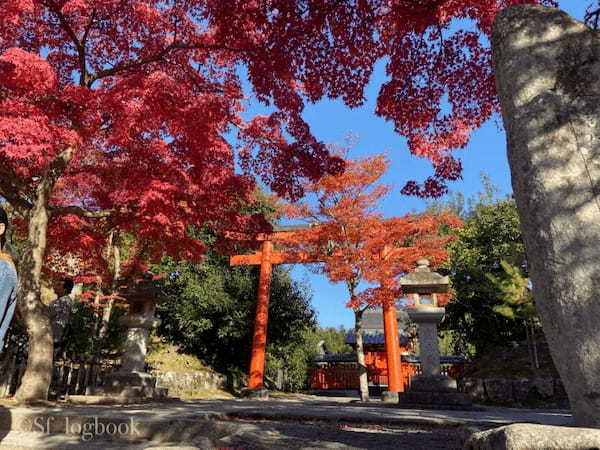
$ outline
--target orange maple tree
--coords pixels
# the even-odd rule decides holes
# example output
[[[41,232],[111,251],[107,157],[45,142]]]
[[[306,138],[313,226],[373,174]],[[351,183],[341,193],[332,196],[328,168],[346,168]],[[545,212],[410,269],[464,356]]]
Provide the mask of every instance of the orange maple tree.
[[[461,224],[457,217],[446,214],[435,215],[419,214],[409,214],[402,217],[386,218],[377,210],[380,201],[389,191],[391,187],[377,183],[390,165],[385,155],[377,155],[354,161],[346,161],[346,171],[339,175],[330,175],[306,186],[306,192],[317,198],[313,203],[309,201],[290,205],[287,209],[287,215],[292,219],[307,221],[314,226],[291,234],[285,245],[294,251],[305,254],[310,259],[323,261],[315,268],[319,273],[323,273],[333,282],[345,282],[349,295],[347,306],[353,309],[355,317],[356,351],[360,372],[360,388],[362,401],[368,401],[368,387],[363,345],[362,316],[366,308],[383,305],[386,301],[395,301],[401,294],[398,278],[414,269],[417,258],[427,257],[434,268],[447,259],[446,244],[454,237],[446,231]]]

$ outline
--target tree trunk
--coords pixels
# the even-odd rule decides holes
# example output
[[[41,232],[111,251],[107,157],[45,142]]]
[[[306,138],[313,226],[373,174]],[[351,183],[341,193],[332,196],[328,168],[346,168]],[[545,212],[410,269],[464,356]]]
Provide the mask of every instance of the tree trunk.
[[[107,251],[107,259],[112,257],[114,266],[112,283],[111,284],[111,296],[102,311],[102,315],[100,319],[100,325],[97,334],[96,344],[93,353],[93,361],[100,362],[102,350],[102,342],[108,333],[111,314],[113,309],[115,300],[114,297],[118,292],[118,278],[120,277],[121,261],[118,237],[112,231],[109,240],[109,245]],[[93,364],[92,367],[92,387],[95,387],[95,372]],[[98,297],[102,292],[100,283],[98,286]]]
[[[534,360],[535,368],[538,369],[540,368],[539,360],[538,355],[536,339],[536,333],[534,321],[531,319],[529,323],[531,327],[531,331],[530,333],[532,341],[532,347]]]
[[[354,309],[355,319],[356,350],[357,359],[359,370],[359,389],[361,401],[366,402],[370,401],[368,386],[368,376],[365,361],[363,339],[362,318],[364,310],[360,309]]]
[[[19,269],[20,288],[17,307],[28,334],[28,357],[26,369],[14,398],[21,402],[47,400],[52,375],[53,357],[53,335],[47,307],[41,302],[41,275],[47,242],[47,233],[49,217],[49,200],[55,184],[67,166],[73,154],[73,148],[68,148],[63,151],[49,164],[36,188],[32,206],[28,216],[28,242]]]
[[[121,273],[121,268],[120,241],[120,237],[118,233],[113,231],[110,235],[109,244],[107,253],[109,258],[113,257],[113,270],[111,286],[111,296],[106,306],[103,310],[102,321],[102,325],[100,329],[99,335],[100,341],[107,335],[111,315],[114,304],[114,298],[118,293],[118,284]]]
[[[526,337],[526,341],[531,368],[534,369],[536,368],[531,337],[530,335],[529,320],[525,319],[523,323],[525,329]]]
[[[46,400],[51,381],[53,361],[53,335],[47,307],[41,302],[41,272],[46,245],[46,236],[48,220],[48,213],[45,200],[41,202],[38,194],[38,199],[30,212],[29,219],[28,245],[21,261],[19,274],[20,282],[20,289],[18,305],[21,317],[28,333],[29,341],[27,367],[18,390],[15,396],[18,401],[24,402],[38,400]]]
[[[534,5],[513,5],[499,14],[494,24],[492,43],[496,83],[508,140],[508,154],[515,197],[520,217],[535,300],[554,362],[566,389],[577,426],[600,427],[600,334],[597,327],[600,322],[600,274],[598,263],[600,259],[600,100],[600,36],[560,10]]]

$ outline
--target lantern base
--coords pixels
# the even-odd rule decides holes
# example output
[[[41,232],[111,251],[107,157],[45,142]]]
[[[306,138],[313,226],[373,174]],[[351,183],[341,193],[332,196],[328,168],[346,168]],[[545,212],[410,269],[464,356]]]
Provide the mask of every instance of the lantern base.
[[[442,375],[423,375],[412,378],[410,391],[423,392],[457,392],[457,384],[456,380],[450,377]]]
[[[435,409],[473,409],[471,398],[468,394],[458,392],[456,388],[456,381],[449,377],[441,375],[435,375],[433,376],[419,376],[414,378],[411,382],[411,386],[409,390],[399,396],[399,405],[402,407],[415,407]]]
[[[269,392],[267,388],[261,387],[262,388],[257,388],[253,389],[247,388],[243,389],[242,394],[243,397],[253,400],[268,400],[269,398]]]
[[[383,391],[381,395],[381,399],[383,403],[398,403],[399,401],[399,393],[397,392],[387,391]]]

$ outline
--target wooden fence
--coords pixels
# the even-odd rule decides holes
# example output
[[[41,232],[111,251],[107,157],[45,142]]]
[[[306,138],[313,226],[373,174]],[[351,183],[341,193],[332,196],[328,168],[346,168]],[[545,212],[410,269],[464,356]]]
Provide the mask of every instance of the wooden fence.
[[[342,389],[358,389],[359,385],[358,377],[359,375],[358,363],[328,363],[317,366],[313,366],[309,382],[309,388],[315,390]],[[421,367],[419,363],[408,363],[402,362],[401,367],[402,391],[409,389],[411,378],[421,374]],[[387,368],[376,368],[367,366],[368,379],[370,385],[379,386],[387,386],[388,380]],[[440,373],[454,378],[463,370],[468,366],[465,364],[448,363],[440,365]]]
[[[117,360],[99,360],[91,356],[80,354],[64,354],[54,360],[52,379],[49,395],[49,399],[55,399],[70,395],[84,395],[91,387],[101,386],[105,375],[116,370],[121,362]],[[12,397],[20,385],[22,376],[25,371],[27,361],[22,354],[9,353],[0,360],[0,398]]]

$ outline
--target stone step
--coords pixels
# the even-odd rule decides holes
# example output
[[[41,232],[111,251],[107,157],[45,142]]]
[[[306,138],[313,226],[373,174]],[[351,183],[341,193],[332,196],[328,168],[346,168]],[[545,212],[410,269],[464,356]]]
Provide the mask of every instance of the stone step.
[[[144,386],[128,386],[124,387],[112,386],[100,386],[100,387],[89,388],[89,395],[96,396],[109,396],[123,398],[129,398],[133,397],[138,398],[149,398],[158,399],[167,397],[169,389]]]
[[[432,405],[437,406],[438,410],[442,406],[453,406],[453,409],[463,407],[469,410],[472,406],[471,398],[467,394],[455,392],[429,392],[407,391],[399,396],[399,405],[402,406],[415,404],[416,405],[422,405],[423,408],[428,408]]]
[[[72,439],[84,441],[86,436],[91,438],[87,441],[116,441],[134,444],[147,441],[168,443],[169,445],[179,442],[213,442],[235,433],[240,429],[240,425],[228,420],[225,415],[213,413],[173,418],[160,418],[150,417],[146,414],[125,416],[119,414],[118,410],[100,409],[87,414],[77,408],[62,410],[58,408],[50,410],[29,410],[11,411],[0,408],[0,443],[5,446],[9,442],[2,438],[15,433],[33,433],[26,435],[34,438],[45,439],[50,442],[54,439]],[[110,445],[102,448],[112,448]]]
[[[125,397],[116,395],[71,395],[63,399],[65,403],[76,405],[126,405],[146,403],[156,401],[153,398],[130,396]]]

